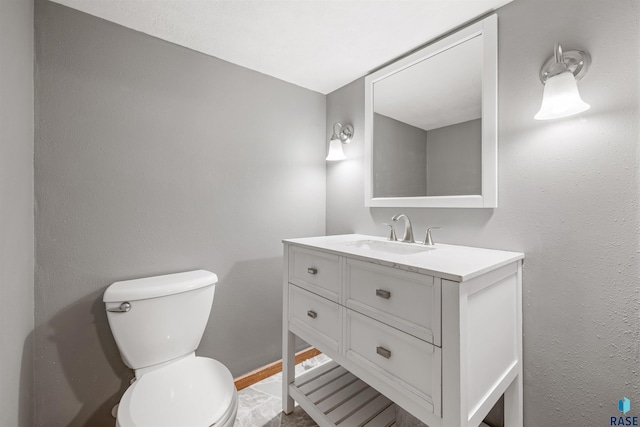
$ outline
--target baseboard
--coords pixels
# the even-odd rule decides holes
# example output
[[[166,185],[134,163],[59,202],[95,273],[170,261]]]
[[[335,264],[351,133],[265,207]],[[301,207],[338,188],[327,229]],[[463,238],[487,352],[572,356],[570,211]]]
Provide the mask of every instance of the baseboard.
[[[282,360],[279,360],[263,367],[234,379],[235,385],[237,390],[241,390],[250,386],[262,380],[278,373],[282,371]],[[295,364],[298,364],[306,360],[321,354],[321,352],[313,347],[297,352],[295,356]]]

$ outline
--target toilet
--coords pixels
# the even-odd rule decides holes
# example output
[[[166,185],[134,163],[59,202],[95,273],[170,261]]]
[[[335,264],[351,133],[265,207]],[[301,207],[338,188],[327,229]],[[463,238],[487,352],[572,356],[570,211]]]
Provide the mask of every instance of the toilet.
[[[124,394],[117,408],[116,427],[229,427],[234,425],[238,406],[238,398],[232,375],[224,365],[213,359],[195,356],[195,352],[203,335],[211,310],[217,278],[216,274],[205,270],[197,270],[188,272],[116,282],[108,287],[103,297],[110,327],[124,363],[135,371],[135,378]]]

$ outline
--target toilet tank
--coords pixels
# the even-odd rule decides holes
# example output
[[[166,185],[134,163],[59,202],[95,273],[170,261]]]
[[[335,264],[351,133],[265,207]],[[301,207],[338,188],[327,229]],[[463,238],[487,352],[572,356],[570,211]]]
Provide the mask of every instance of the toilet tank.
[[[116,282],[108,287],[103,297],[111,330],[123,360],[126,365],[133,369],[139,369],[166,362],[194,351],[198,347],[208,320],[214,296],[215,286],[218,280],[216,274],[205,270],[196,270],[187,272]]]

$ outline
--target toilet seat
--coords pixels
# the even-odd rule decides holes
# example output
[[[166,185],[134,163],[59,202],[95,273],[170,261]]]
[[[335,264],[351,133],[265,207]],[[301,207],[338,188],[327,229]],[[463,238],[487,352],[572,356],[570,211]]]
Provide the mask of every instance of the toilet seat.
[[[193,356],[185,358],[145,374],[135,381],[125,392],[118,408],[117,417],[117,425],[121,427],[201,427],[233,425],[237,408],[237,394],[231,373],[224,365],[213,359]]]

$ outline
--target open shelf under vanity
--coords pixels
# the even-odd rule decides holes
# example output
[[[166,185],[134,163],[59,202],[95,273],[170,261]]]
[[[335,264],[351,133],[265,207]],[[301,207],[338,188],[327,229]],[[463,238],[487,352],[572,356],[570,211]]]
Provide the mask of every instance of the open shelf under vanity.
[[[320,424],[322,419],[327,425],[348,426],[379,427],[387,427],[395,425],[395,408],[392,402],[334,361],[330,361],[298,376],[289,388],[291,395],[306,412]]]
[[[302,408],[320,424],[330,424],[343,427],[387,427],[396,426],[396,409],[394,403],[334,361],[329,361],[297,377],[294,383],[289,386],[290,393]],[[489,427],[483,422],[479,427]]]

